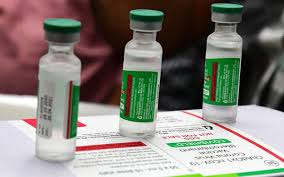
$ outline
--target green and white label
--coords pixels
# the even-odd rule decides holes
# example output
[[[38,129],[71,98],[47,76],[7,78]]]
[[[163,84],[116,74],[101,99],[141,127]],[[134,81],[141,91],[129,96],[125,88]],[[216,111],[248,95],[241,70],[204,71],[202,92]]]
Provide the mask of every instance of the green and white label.
[[[50,79],[42,79],[39,81],[38,100],[37,123],[37,134],[45,138],[51,138],[54,127],[63,129],[63,136],[67,139],[76,137],[77,131],[78,106],[79,103],[80,87],[77,82],[71,81],[67,82],[66,80],[55,80],[51,81]],[[64,119],[64,123],[62,128],[62,119]]]
[[[120,110],[120,117],[126,120],[137,122],[153,122],[155,115],[156,109],[155,111],[157,98],[158,76],[158,72],[138,71],[130,71],[124,70],[122,74],[122,87],[121,91]]]
[[[68,97],[68,104],[67,115],[65,123],[65,138],[67,139],[76,137],[77,133],[77,127],[78,113],[78,109],[80,93],[80,86],[76,85],[74,85],[72,81],[70,81],[68,86],[68,90],[67,93],[69,94]]]
[[[239,77],[240,69],[240,58],[207,58],[205,64],[204,84],[203,93],[203,102],[210,104],[227,106],[232,105],[236,105],[238,100]]]
[[[171,143],[167,143],[168,146],[175,148],[179,148],[188,147],[197,146],[212,145],[221,144],[230,143],[232,142],[226,139],[209,139],[211,140],[207,140],[193,141],[179,142]]]

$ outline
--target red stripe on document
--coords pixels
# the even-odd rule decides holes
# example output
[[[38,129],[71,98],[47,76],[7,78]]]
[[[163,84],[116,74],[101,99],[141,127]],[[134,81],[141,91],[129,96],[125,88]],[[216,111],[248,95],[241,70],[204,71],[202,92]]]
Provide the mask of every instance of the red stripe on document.
[[[23,121],[24,121],[33,127],[36,128],[36,125],[37,123],[35,118],[31,118],[29,119],[23,119]]]
[[[195,117],[200,119],[204,120],[203,117],[200,116],[189,112],[183,111],[182,112],[184,113]]]
[[[244,136],[237,132],[222,125],[217,123],[213,123],[215,125],[235,135],[239,137],[256,146],[269,154],[273,156],[284,163],[284,158],[283,158],[266,148],[252,140]],[[195,114],[184,111],[181,111],[184,113],[195,117],[200,119],[204,119],[202,117]],[[213,122],[209,122],[211,123]]]
[[[128,142],[124,143],[120,143],[106,144],[93,145],[85,146],[78,146],[76,147],[76,151],[83,151],[100,150],[108,149],[125,148],[136,147],[140,147],[147,146],[142,142]]]
[[[21,120],[23,120],[23,121],[35,128],[36,128],[36,119],[34,118],[25,118]],[[79,127],[85,127],[86,125],[81,122],[78,122],[77,125]]]
[[[86,125],[78,121],[77,123],[77,127],[85,127]]]
[[[218,63],[213,63],[212,66],[212,80],[211,91],[211,95],[210,99],[211,101],[215,101],[216,99],[216,91],[217,75],[218,67]]]
[[[73,83],[71,80],[69,83],[69,90],[68,105],[67,125],[66,135],[66,139],[68,139],[70,135],[70,131],[71,115],[72,99],[72,91]]]
[[[128,75],[127,78],[127,82],[126,97],[126,101],[125,116],[126,116],[128,117],[130,113],[130,107],[131,97],[132,87],[132,83],[133,77],[130,75]]]

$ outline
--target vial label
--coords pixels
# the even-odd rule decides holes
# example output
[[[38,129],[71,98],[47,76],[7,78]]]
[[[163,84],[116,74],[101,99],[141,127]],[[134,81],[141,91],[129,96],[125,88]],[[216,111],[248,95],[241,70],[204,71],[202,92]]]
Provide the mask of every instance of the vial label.
[[[70,81],[68,85],[68,92],[67,90],[68,95],[67,110],[67,114],[64,125],[65,126],[64,129],[65,130],[64,136],[67,140],[68,139],[76,137],[77,133],[77,129],[78,113],[78,109],[80,93],[80,86],[76,85],[73,84],[73,81]]]
[[[158,72],[138,71],[130,71],[124,70],[122,74],[122,87],[121,91],[120,110],[120,117],[126,120],[136,122],[152,122],[154,121],[156,102],[157,92]]]
[[[75,84],[74,81],[65,82],[59,79],[56,82],[56,79],[52,81],[48,80],[39,80],[38,99],[37,124],[37,135],[46,138],[50,138],[52,135],[52,131],[56,128],[63,129],[63,135],[61,135],[67,139],[76,137],[77,133],[77,128],[78,108],[79,100],[80,88],[79,84]],[[63,122],[63,128],[62,125],[62,120]]]
[[[236,105],[238,100],[239,75],[240,69],[240,58],[207,58],[205,62],[204,86],[203,91],[203,102],[210,104],[217,105],[227,106],[232,105]]]
[[[41,136],[46,138],[50,138],[52,135],[52,115],[54,96],[54,92],[55,90],[54,83],[49,81],[41,81],[39,82],[38,97],[38,103],[37,122],[37,126],[36,130],[37,134]]]

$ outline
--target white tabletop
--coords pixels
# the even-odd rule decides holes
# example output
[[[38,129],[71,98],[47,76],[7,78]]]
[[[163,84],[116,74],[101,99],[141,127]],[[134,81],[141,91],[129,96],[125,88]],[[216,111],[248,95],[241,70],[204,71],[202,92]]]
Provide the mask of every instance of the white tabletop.
[[[0,94],[0,120],[16,120],[22,118],[36,117],[37,98],[35,96],[19,95],[8,95]],[[118,106],[114,106],[95,103],[85,102],[80,102],[79,107],[79,116],[91,116],[98,115],[113,114],[117,114],[119,110]]]

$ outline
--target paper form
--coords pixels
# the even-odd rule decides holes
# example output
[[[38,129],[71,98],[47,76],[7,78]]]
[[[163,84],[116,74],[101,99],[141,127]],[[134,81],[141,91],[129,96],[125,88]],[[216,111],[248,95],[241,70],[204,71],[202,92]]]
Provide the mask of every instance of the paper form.
[[[240,131],[233,128],[228,125],[215,124],[204,121],[200,116],[189,111],[159,112],[157,125],[156,136],[148,139],[133,139],[120,136],[118,129],[118,116],[107,116],[85,117],[79,119],[76,155],[75,160],[64,164],[65,168],[71,171],[76,177],[103,176],[107,177],[112,176],[189,176],[195,177],[206,176],[225,176],[229,177],[265,175],[266,176],[273,174],[281,175],[284,171],[284,162],[283,155],[272,148]],[[30,119],[23,121],[10,121],[9,123],[16,127],[35,142],[35,119]]]

